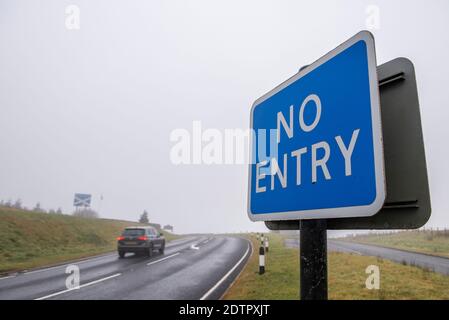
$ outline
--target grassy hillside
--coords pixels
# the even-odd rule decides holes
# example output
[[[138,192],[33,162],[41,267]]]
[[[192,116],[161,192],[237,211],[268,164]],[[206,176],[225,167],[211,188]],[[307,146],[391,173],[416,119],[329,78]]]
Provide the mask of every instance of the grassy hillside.
[[[449,257],[449,230],[416,230],[412,231],[406,231],[391,233],[382,233],[362,235],[358,235],[354,237],[346,237],[344,240],[352,241],[361,243],[372,244],[395,248],[441,256]]]
[[[329,299],[341,300],[364,299],[449,299],[449,277],[415,267],[407,266],[376,258],[340,253],[329,253],[328,270]],[[299,262],[298,249],[286,248],[283,243],[284,238],[277,234],[270,234],[270,249],[266,256],[266,273],[258,276],[258,249],[259,243],[254,236],[248,236],[252,240],[255,251],[238,279],[225,295],[223,299],[254,299],[258,300],[279,299],[295,300],[299,299]],[[365,270],[370,265],[377,265],[380,269],[380,290],[368,290],[365,285],[367,277]]]
[[[66,260],[75,259],[116,250],[116,238],[126,226],[139,224],[132,222],[115,220],[78,218],[74,216],[39,213],[6,208],[0,208],[0,274],[9,271],[27,269],[44,265],[62,262]],[[176,236],[164,231],[165,237],[169,240]]]

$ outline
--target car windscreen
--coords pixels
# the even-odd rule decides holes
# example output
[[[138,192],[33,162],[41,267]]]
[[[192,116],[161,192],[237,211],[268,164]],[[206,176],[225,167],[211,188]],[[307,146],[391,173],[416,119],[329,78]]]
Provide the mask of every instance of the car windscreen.
[[[145,232],[144,229],[125,229],[122,234],[124,236],[139,236],[144,235]]]

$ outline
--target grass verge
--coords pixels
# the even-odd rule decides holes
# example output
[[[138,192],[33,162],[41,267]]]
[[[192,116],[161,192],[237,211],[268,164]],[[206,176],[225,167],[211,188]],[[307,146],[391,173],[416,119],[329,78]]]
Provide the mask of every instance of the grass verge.
[[[126,226],[138,224],[133,222],[107,219],[93,219],[81,218],[65,215],[48,214],[12,209],[0,208],[0,274],[8,272],[27,269],[60,263],[70,260],[82,258],[112,251],[116,249],[116,238]],[[177,236],[164,231],[164,235],[168,241]]]
[[[373,300],[426,299],[449,299],[449,277],[416,267],[406,266],[378,258],[339,253],[329,253],[328,269],[329,299],[338,300],[345,300],[368,299]],[[277,234],[270,234],[270,248],[266,256],[266,272],[263,276],[258,274],[258,251],[259,243],[254,236],[248,236],[254,247],[253,255],[238,279],[225,295],[223,299],[247,299],[264,300],[277,299],[294,300],[299,299],[299,263],[298,250],[284,247],[283,243],[284,238]],[[377,265],[380,270],[380,290],[367,290],[365,283],[368,276],[365,271],[369,265]]]

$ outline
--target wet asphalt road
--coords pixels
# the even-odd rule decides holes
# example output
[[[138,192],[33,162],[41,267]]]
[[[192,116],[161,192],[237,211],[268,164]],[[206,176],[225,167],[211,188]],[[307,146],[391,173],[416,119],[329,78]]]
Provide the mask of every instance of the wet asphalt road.
[[[440,257],[417,253],[396,249],[388,248],[372,245],[363,244],[330,239],[328,241],[328,251],[349,253],[368,256],[372,256],[393,261],[398,263],[410,265],[428,269],[445,275],[449,275],[449,258]],[[285,245],[289,247],[299,247],[299,240],[295,239],[285,239]]]
[[[68,276],[65,272],[69,264],[17,274],[9,277],[0,278],[0,299],[74,299],[78,300],[91,299],[219,299],[223,294],[244,266],[252,251],[249,241],[241,238],[222,236],[204,236],[189,237],[167,243],[164,255],[154,253],[152,259],[131,254],[120,260],[116,253],[99,256],[72,263],[80,268],[80,288],[68,290],[65,283]]]

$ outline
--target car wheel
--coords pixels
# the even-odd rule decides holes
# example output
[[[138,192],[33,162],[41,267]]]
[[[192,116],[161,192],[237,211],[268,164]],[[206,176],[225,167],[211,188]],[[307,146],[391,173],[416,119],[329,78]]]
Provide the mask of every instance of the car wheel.
[[[160,255],[161,254],[164,254],[165,246],[163,245],[159,250]]]
[[[121,251],[119,251],[118,254],[120,259],[124,258],[125,256],[125,252]]]
[[[151,245],[148,249],[147,254],[147,256],[151,258],[153,254],[153,248]]]

